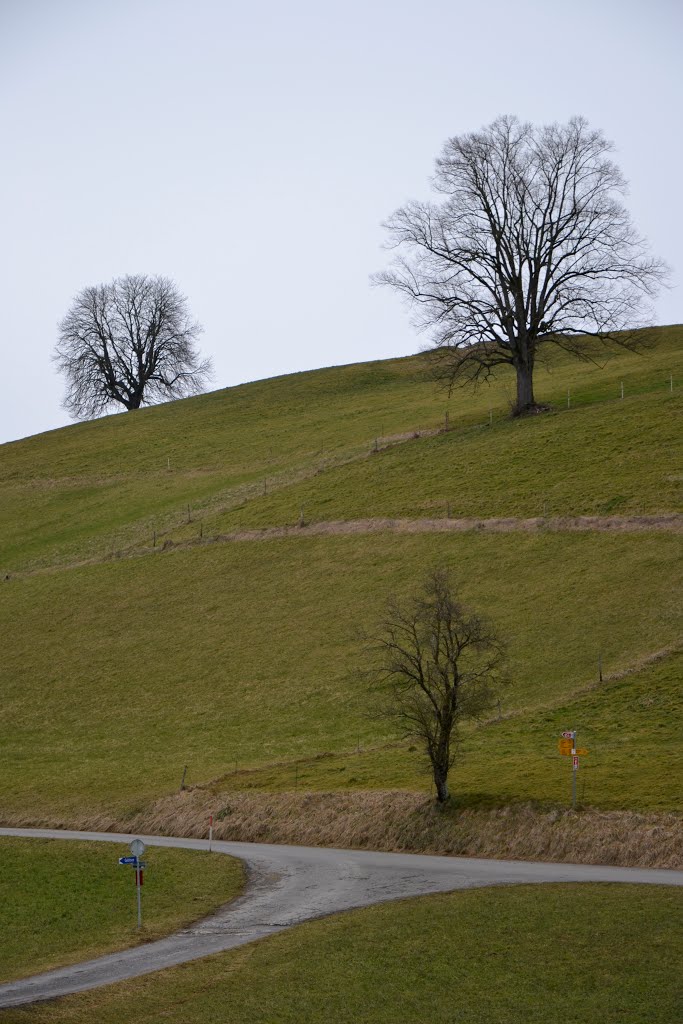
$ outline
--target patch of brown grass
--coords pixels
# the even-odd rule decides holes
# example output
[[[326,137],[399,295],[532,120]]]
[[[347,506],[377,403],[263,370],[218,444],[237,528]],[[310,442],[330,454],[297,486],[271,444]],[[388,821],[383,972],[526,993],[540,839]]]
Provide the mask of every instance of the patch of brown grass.
[[[616,865],[649,868],[683,868],[683,817],[673,814],[544,808],[528,803],[439,809],[432,800],[420,794],[403,791],[384,791],[337,793],[294,792],[277,794],[257,792],[214,795],[199,787],[170,795],[127,817],[115,818],[99,814],[80,820],[7,820],[6,825],[21,826],[36,825],[207,838],[209,814],[214,816],[214,837],[223,840],[425,853],[509,859]]]
[[[250,541],[301,536],[350,535],[379,532],[409,533],[460,532],[478,530],[495,533],[516,531],[529,532],[539,531],[568,532],[596,531],[601,532],[637,532],[647,530],[683,532],[683,515],[673,513],[654,515],[547,517],[450,518],[430,519],[378,518],[341,521],[325,521],[296,526],[280,526],[241,530],[217,536],[216,541]]]

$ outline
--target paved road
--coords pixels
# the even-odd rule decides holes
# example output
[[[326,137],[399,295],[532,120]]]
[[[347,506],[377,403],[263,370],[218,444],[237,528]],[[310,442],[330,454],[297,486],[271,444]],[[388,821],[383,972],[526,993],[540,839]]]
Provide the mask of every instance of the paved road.
[[[191,927],[161,940],[0,986],[0,1007],[9,1007],[55,997],[133,977],[242,945],[275,933],[312,918],[393,899],[466,888],[521,883],[599,881],[683,885],[683,871],[634,869],[599,866],[491,860],[214,841],[213,850],[243,859],[248,866],[248,883],[243,896]],[[129,843],[132,835],[35,829],[1,829],[0,835]],[[207,850],[206,840],[141,836],[147,845]]]

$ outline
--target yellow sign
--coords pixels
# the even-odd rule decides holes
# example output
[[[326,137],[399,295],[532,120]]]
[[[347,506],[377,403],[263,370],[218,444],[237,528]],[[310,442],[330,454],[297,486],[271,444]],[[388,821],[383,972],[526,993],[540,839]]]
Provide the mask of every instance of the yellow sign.
[[[587,748],[579,748],[576,750],[576,754],[579,755],[584,756],[588,754],[589,752]]]
[[[571,755],[573,750],[573,740],[569,739],[561,738],[558,742],[558,747],[560,754],[565,755]]]

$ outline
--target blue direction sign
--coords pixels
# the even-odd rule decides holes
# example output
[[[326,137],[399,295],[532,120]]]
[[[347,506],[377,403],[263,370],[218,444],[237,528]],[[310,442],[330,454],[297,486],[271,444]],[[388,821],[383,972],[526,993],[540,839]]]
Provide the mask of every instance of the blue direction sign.
[[[137,863],[138,858],[134,856],[127,856],[119,858],[118,863],[121,865],[132,865]]]

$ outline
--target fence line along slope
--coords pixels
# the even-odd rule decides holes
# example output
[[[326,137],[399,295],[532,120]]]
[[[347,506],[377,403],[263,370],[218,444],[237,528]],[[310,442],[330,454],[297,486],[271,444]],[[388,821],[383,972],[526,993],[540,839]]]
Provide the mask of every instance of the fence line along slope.
[[[208,535],[241,523],[276,525],[303,514],[326,519],[359,515],[423,515],[468,514],[509,515],[673,511],[682,473],[671,454],[671,431],[683,374],[683,327],[656,328],[646,335],[655,345],[642,355],[618,351],[601,367],[558,356],[538,373],[538,394],[558,410],[558,415],[512,425],[507,422],[509,378],[474,393],[456,392],[450,399],[431,382],[427,356],[319,370],[241,386],[190,399],[73,426],[0,447],[0,569],[5,574],[36,567],[115,555],[122,550],[160,546],[167,537]],[[445,428],[447,412],[449,433],[415,443],[414,433],[433,434]]]

